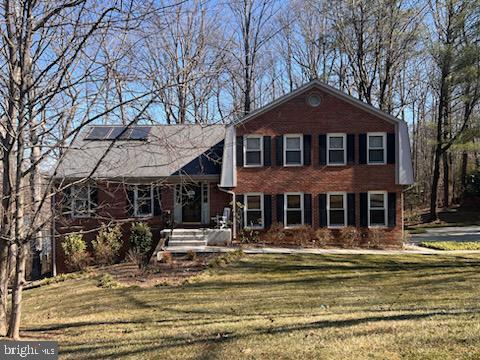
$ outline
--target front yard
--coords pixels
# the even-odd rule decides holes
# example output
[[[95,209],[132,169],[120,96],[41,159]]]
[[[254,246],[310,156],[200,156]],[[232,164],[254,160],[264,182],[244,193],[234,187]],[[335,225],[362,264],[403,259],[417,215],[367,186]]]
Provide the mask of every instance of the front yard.
[[[480,358],[480,256],[426,255],[383,256],[377,255],[330,255],[326,256],[250,255],[223,268],[211,269],[178,286],[99,288],[97,279],[74,279],[26,291],[23,336],[30,338],[59,340],[62,358],[80,359],[125,358],[152,359],[229,359],[244,358],[267,359],[343,359],[347,358],[364,359],[475,359]]]

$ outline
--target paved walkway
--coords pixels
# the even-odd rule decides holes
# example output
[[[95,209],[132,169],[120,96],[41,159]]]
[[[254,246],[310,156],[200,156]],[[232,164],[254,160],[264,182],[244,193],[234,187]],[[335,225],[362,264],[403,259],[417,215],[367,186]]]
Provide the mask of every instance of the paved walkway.
[[[303,249],[268,247],[256,248],[258,247],[243,247],[242,250],[247,254],[333,254],[356,255],[397,255],[420,254],[480,254],[480,250],[464,250],[446,251],[423,248],[409,243],[404,249],[394,250],[357,249],[317,249],[313,248]],[[177,246],[173,247],[168,247],[165,249],[173,253],[186,253],[189,251],[204,253],[221,253],[234,251],[239,248],[234,247],[200,246]]]
[[[468,226],[466,227],[447,227],[427,229],[426,228],[427,232],[422,234],[412,234],[411,239],[412,243],[418,243],[424,241],[454,241],[458,242],[469,241],[480,241],[480,226]]]

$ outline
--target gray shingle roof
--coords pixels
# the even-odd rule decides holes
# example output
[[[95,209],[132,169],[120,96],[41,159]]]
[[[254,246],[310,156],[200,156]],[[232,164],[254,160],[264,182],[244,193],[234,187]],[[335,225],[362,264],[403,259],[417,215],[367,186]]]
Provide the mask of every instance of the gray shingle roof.
[[[225,136],[225,125],[157,125],[152,127],[149,137],[147,141],[115,141],[112,148],[108,150],[113,141],[98,141],[84,140],[89,129],[84,130],[82,134],[73,142],[59,166],[56,177],[63,178],[81,178],[88,176],[105,154],[104,158],[93,175],[94,178],[119,178],[164,177],[169,176],[212,147],[223,140]]]

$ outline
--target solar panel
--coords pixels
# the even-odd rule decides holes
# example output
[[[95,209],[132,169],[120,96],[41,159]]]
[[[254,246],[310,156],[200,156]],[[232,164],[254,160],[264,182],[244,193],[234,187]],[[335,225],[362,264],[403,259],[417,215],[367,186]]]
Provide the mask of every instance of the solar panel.
[[[106,138],[106,137],[112,129],[112,127],[108,126],[94,126],[86,137],[85,139],[90,140],[102,140]]]
[[[123,140],[128,139],[130,134],[132,130],[130,129],[125,130],[125,127],[123,126],[116,126],[118,127],[113,127],[113,129],[111,133],[109,134],[108,139],[109,140],[114,140],[118,138],[119,139]]]
[[[129,137],[130,140],[147,140],[149,134],[151,130],[151,127],[149,126],[138,126],[132,128],[132,131]]]

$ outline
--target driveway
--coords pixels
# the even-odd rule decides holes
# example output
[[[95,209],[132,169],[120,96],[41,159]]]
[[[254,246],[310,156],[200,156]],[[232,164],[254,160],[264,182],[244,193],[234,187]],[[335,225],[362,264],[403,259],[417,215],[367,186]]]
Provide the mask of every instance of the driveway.
[[[457,242],[466,241],[480,241],[480,226],[468,226],[464,227],[447,227],[427,229],[426,228],[427,232],[422,234],[411,234],[411,243],[417,243],[425,241],[459,241]]]

